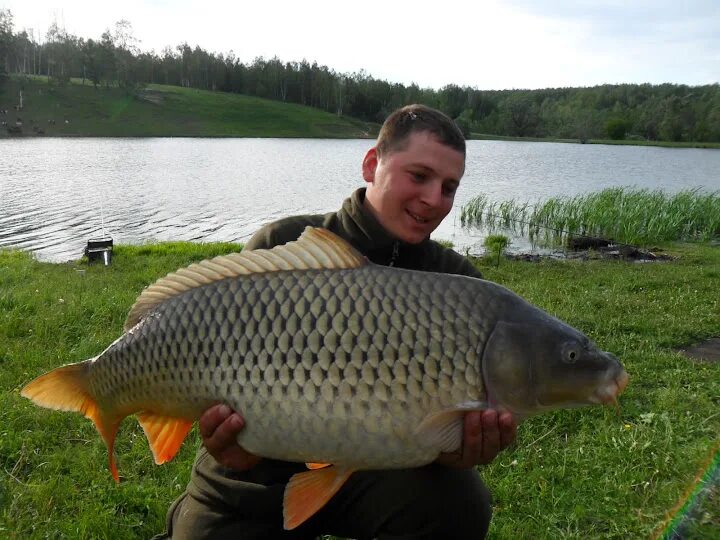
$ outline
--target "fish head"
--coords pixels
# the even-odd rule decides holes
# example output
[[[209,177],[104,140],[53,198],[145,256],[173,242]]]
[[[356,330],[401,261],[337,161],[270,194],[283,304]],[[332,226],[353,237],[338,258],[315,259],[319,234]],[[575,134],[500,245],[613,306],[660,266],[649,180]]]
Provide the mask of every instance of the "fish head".
[[[541,316],[519,321],[499,321],[491,333],[482,356],[483,379],[489,403],[497,408],[511,411],[522,418],[548,410],[586,405],[616,403],[617,397],[626,387],[629,377],[621,364],[613,354],[601,350],[587,337],[572,327],[542,312]]]

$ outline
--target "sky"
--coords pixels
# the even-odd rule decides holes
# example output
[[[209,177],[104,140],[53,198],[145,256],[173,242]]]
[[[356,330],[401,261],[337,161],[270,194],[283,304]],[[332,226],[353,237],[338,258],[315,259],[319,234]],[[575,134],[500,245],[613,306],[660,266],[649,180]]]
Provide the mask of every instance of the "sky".
[[[251,1],[127,0],[114,2],[78,0],[0,0],[0,9],[11,9],[15,30],[32,29],[43,38],[53,20],[78,37],[95,39],[121,19],[129,20],[140,49],[158,52],[185,42],[215,53],[233,53],[246,64],[259,56],[287,61],[313,60],[343,74],[364,71],[374,78],[438,89],[448,84],[487,89],[573,87],[620,83],[675,83],[693,85],[720,83],[720,0],[408,0],[363,0],[359,2],[296,0]]]

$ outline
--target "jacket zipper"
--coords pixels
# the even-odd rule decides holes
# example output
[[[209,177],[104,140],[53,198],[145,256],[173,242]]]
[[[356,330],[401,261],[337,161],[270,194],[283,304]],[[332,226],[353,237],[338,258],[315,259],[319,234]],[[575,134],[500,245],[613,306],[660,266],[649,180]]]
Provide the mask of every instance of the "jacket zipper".
[[[393,267],[395,264],[399,256],[399,242],[396,240],[393,245],[393,249],[390,261],[388,264],[389,267]]]

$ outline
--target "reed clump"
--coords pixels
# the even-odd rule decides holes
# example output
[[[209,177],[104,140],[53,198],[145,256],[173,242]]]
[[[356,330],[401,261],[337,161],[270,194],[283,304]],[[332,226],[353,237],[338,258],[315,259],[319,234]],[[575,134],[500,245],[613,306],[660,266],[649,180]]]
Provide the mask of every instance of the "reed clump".
[[[705,241],[720,237],[720,192],[705,193],[698,189],[683,190],[675,194],[669,194],[661,190],[655,190],[618,187],[570,197],[555,197],[532,204],[515,200],[491,201],[484,193],[472,199],[461,210],[461,222],[464,226],[485,228],[491,231],[505,229],[529,238],[532,242],[544,245],[561,245],[571,236],[579,235],[601,237],[621,243],[641,245],[678,240],[696,240]]]

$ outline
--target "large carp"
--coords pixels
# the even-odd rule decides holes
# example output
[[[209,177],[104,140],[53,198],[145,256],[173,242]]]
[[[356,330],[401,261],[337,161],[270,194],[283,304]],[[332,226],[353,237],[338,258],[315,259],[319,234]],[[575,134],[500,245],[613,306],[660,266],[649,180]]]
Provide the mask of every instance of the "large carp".
[[[586,336],[495,283],[469,277],[397,269],[372,264],[346,242],[326,230],[307,228],[300,239],[284,246],[217,257],[167,275],[143,291],[129,313],[124,334],[95,358],[55,369],[29,383],[21,393],[43,407],[80,412],[91,419],[107,444],[112,475],[119,480],[112,447],[121,419],[136,412],[158,464],[171,460],[199,415],[212,404],[225,403],[242,414],[247,423],[237,440],[250,453],[279,460],[333,464],[295,475],[286,488],[284,504],[285,528],[295,528],[324,505],[355,470],[417,467],[434,461],[441,452],[453,452],[461,446],[463,414],[489,407],[513,412],[519,419],[546,410],[588,404],[614,402],[629,378],[614,355],[599,350]]]

